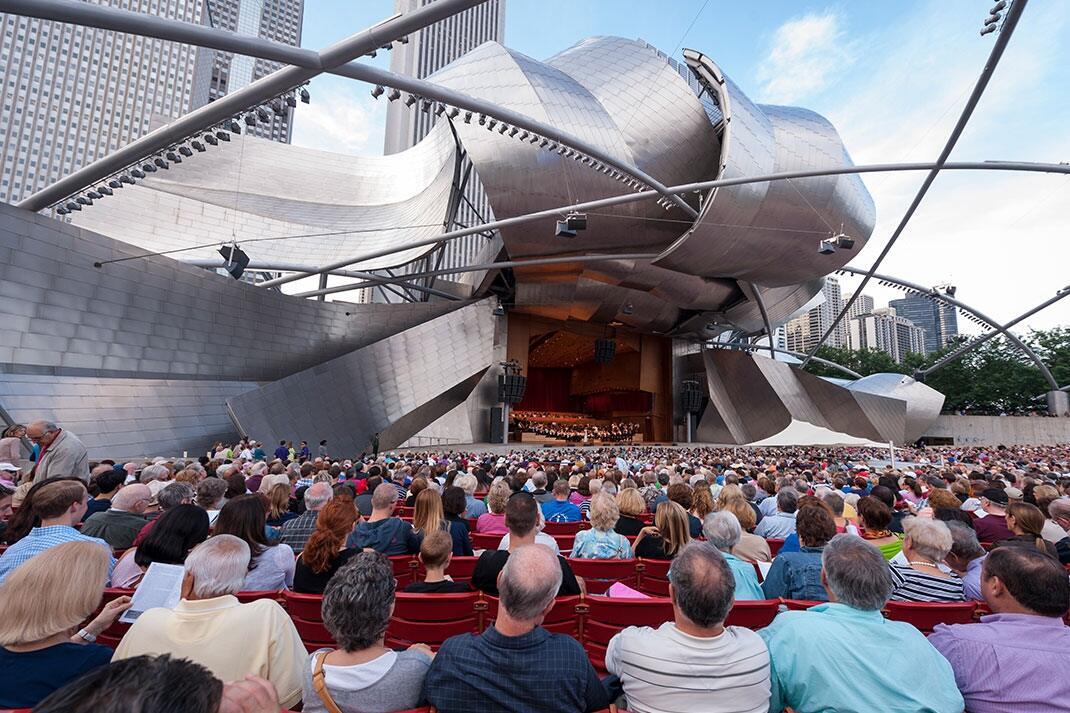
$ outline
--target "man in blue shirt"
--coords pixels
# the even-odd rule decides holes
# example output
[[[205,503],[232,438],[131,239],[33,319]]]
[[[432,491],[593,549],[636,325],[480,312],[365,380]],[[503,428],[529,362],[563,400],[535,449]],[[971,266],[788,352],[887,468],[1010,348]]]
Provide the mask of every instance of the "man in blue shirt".
[[[790,611],[779,614],[770,626],[758,631],[768,646],[772,664],[772,696],[769,711],[778,713],[787,706],[797,711],[849,713],[927,711],[931,713],[961,713],[965,707],[950,665],[914,626],[886,619],[880,613],[893,588],[886,562],[878,549],[856,536],[840,534],[824,547],[822,579],[830,601],[805,611]]]
[[[578,506],[568,501],[570,489],[567,479],[557,479],[553,487],[553,499],[541,504],[544,519],[548,522],[577,522],[581,520],[581,512]]]
[[[946,564],[959,575],[963,582],[964,595],[967,600],[981,600],[981,572],[987,553],[980,544],[975,531],[969,526],[964,523],[955,521],[946,522],[951,533],[953,542],[951,550],[945,560]]]
[[[556,556],[545,545],[522,545],[511,554],[499,578],[500,605],[495,623],[480,635],[467,634],[451,637],[440,648],[424,679],[424,698],[441,713],[473,713],[530,710],[567,713],[597,710],[609,706],[609,697],[579,642],[570,636],[548,632],[539,625],[551,609],[562,581],[562,572]]]
[[[283,461],[288,460],[289,452],[289,448],[288,448],[285,440],[282,440],[274,452],[275,459],[276,458]]]

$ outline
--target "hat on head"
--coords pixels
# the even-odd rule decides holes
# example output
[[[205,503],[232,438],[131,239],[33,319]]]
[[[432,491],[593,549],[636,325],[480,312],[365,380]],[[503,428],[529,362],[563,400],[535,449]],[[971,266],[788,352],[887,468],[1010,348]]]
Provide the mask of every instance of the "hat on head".
[[[1008,494],[1006,491],[996,488],[987,488],[981,494],[982,498],[987,499],[998,506],[1006,506],[1009,501]]]
[[[9,472],[21,472],[19,467],[8,462],[0,462],[0,471]]]
[[[1009,499],[1019,501],[1023,499],[1024,493],[1019,489],[1015,487],[1008,487],[1003,491]]]

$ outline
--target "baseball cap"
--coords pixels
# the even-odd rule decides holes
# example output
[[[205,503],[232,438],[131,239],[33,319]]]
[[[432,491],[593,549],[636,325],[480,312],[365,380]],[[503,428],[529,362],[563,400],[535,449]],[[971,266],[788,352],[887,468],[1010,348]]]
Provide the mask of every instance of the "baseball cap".
[[[20,468],[8,462],[0,462],[0,471],[13,472],[19,472]]]
[[[1004,506],[1008,504],[1009,500],[1007,492],[997,488],[988,488],[981,493],[982,497],[997,505]]]

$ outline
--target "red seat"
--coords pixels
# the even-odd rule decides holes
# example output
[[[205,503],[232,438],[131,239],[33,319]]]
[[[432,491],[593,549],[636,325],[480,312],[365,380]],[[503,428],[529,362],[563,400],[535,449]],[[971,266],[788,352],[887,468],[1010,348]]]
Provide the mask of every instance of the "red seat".
[[[414,643],[425,643],[435,650],[450,636],[467,633],[480,633],[480,613],[485,607],[479,592],[453,594],[398,593],[395,597],[395,607],[386,631],[386,646],[393,648],[405,648]]]
[[[470,536],[473,548],[476,549],[489,549],[493,550],[498,548],[500,542],[504,535],[500,534],[493,534],[473,532]]]
[[[272,599],[278,601],[281,593],[277,590],[251,590],[239,592],[234,596],[242,603],[248,603],[262,599]]]
[[[575,534],[566,534],[564,535],[551,535],[556,542],[560,551],[567,557],[567,553],[571,551],[574,541]]]
[[[754,630],[762,628],[770,624],[779,611],[780,599],[763,600],[735,601],[724,624],[732,626],[741,626]]]
[[[460,582],[470,582],[474,571],[475,566],[480,557],[470,556],[454,556],[451,559],[446,571],[453,581]],[[426,575],[426,570],[422,563],[417,558],[417,566],[414,575],[417,581],[423,581]]]
[[[885,616],[890,620],[907,622],[913,625],[927,636],[932,632],[937,623],[954,624],[969,623],[973,621],[976,604],[972,601],[960,602],[926,602],[922,603],[895,601],[888,601],[885,608]]]
[[[130,629],[131,624],[123,623],[117,619],[110,626],[98,635],[96,643],[115,649],[125,634]],[[102,609],[105,604],[121,596],[133,596],[134,589],[116,588],[106,588],[103,595],[100,606],[96,612],[90,617],[91,621]]]
[[[786,599],[781,601],[786,606],[788,610],[806,610],[815,605],[828,603],[816,600],[800,600]]]
[[[644,524],[649,525],[653,524],[654,520],[654,513],[648,512],[644,512],[636,515],[635,518],[643,522]]]
[[[412,518],[414,515],[415,507],[407,507],[403,505],[399,505],[395,507],[394,515],[400,518],[406,518],[404,517]]]
[[[661,597],[640,599],[613,598],[601,596],[591,596],[584,600],[587,610],[582,633],[583,637],[582,642],[592,663],[599,672],[604,672],[606,648],[611,638],[626,626],[647,626],[656,627],[665,622],[673,620],[673,611],[671,599]]]
[[[668,571],[672,564],[671,560],[646,559],[641,558],[637,561],[638,581],[638,589],[643,592],[655,596],[668,597]]]
[[[783,545],[785,540],[782,538],[766,538],[766,541],[770,550],[771,557],[775,557]]]
[[[551,632],[569,635],[575,638],[580,639],[580,627],[581,615],[576,609],[584,599],[579,595],[556,597],[554,606],[544,619],[541,626]],[[484,599],[487,605],[487,610],[485,616],[484,629],[491,625],[496,617],[500,599],[485,595]]]
[[[332,637],[323,624],[321,611],[322,607],[322,595],[316,594],[301,594],[283,590],[283,602],[307,650],[311,652],[321,648],[336,648]]]
[[[584,579],[588,594],[603,594],[614,582],[620,582],[632,588],[637,588],[636,559],[615,559],[609,560],[569,558],[569,563],[575,575]]]
[[[476,531],[476,529],[478,518],[467,518],[466,520],[468,527],[469,532],[472,533]]]
[[[16,709],[0,709],[0,713],[32,713],[32,708],[18,708]]]
[[[586,529],[589,525],[581,521],[569,522],[548,522],[545,523],[542,531],[546,534],[551,535],[574,535],[582,529]]]
[[[416,558],[412,555],[397,555],[388,557],[391,562],[397,583],[399,589],[414,581],[414,572],[416,565]]]

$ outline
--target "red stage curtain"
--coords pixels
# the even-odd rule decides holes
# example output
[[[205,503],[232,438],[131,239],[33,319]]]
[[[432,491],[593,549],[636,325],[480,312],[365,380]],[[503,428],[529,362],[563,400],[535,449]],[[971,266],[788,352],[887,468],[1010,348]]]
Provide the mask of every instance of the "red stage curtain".
[[[524,401],[514,406],[515,411],[582,412],[582,399],[572,397],[570,391],[572,368],[528,368]]]
[[[649,392],[641,391],[626,391],[624,392],[606,392],[588,395],[585,399],[585,412],[592,414],[608,414],[614,412],[645,413],[651,411],[652,396]]]

